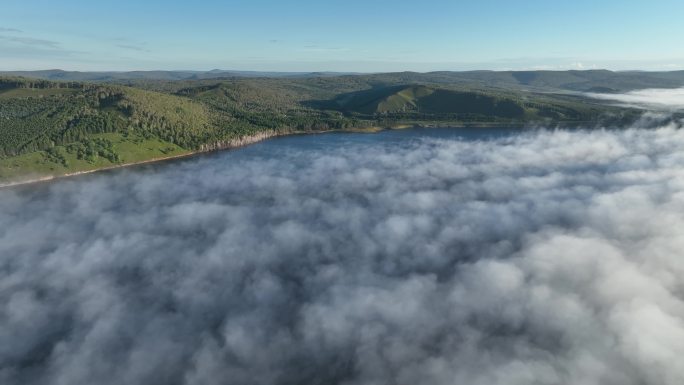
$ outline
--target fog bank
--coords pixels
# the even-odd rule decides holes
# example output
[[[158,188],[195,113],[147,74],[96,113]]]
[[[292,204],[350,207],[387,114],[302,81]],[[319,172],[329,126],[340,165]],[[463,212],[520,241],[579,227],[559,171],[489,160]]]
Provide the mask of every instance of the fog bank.
[[[596,93],[586,93],[589,97],[618,102],[622,105],[650,110],[660,110],[671,111],[684,109],[684,88],[666,89],[659,89],[647,89],[637,90],[625,93],[618,94]]]
[[[684,384],[684,271],[684,132],[673,125],[654,130],[594,131],[539,131],[484,141],[432,139],[372,145],[342,145],[337,148],[285,149],[268,157],[235,157],[230,153],[178,163],[153,171],[129,170],[51,184],[44,189],[0,190],[0,384],[350,384]]]

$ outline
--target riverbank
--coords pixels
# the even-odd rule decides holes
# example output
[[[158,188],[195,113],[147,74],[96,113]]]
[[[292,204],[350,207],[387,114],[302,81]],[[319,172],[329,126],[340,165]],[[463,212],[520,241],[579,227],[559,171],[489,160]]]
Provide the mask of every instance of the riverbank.
[[[474,122],[470,123],[456,122],[411,122],[409,123],[401,123],[384,126],[373,126],[338,130],[334,129],[309,131],[266,131],[225,141],[202,145],[200,149],[167,156],[158,156],[147,159],[103,166],[95,166],[91,169],[45,175],[35,175],[13,180],[4,181],[0,180],[0,189],[45,182],[110,170],[183,158],[187,158],[211,152],[235,149],[276,137],[296,135],[307,135],[337,132],[358,133],[375,133],[387,130],[418,128],[483,128],[502,127],[514,129],[520,129],[528,126],[535,127],[529,123],[507,124],[487,122]],[[563,123],[555,123],[557,127]],[[575,126],[581,122],[574,122]]]
[[[88,174],[103,171],[117,169],[139,165],[166,161],[183,158],[187,158],[211,152],[235,149],[257,143],[270,138],[293,135],[305,135],[338,132],[372,133],[387,129],[394,129],[394,127],[383,128],[377,127],[369,127],[367,128],[359,128],[347,130],[286,131],[270,131],[260,132],[256,134],[214,143],[210,145],[202,145],[199,150],[185,152],[181,154],[155,157],[148,159],[104,166],[95,166],[91,169],[46,175],[36,175],[18,179],[6,181],[0,181],[0,189],[45,182]]]

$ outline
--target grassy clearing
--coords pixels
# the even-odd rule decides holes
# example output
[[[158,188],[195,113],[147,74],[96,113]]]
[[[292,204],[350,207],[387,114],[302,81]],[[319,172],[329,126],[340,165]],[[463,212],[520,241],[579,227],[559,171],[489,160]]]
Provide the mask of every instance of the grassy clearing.
[[[114,145],[116,151],[121,158],[121,163],[132,163],[157,158],[176,156],[190,153],[190,151],[184,149],[172,143],[161,140],[156,138],[146,139],[140,136],[133,135],[126,137],[118,133],[105,133],[91,136],[94,138],[102,138],[110,140]]]
[[[68,166],[56,160],[44,151],[30,153],[8,158],[0,159],[0,184],[18,180],[24,180],[50,176],[56,176],[110,167],[160,158],[176,156],[190,153],[174,144],[157,139],[148,139],[138,136],[125,136],[119,133],[105,133],[90,136],[94,139],[106,139],[112,142],[114,149],[120,158],[120,162],[113,162],[103,157],[96,157],[91,161],[83,159],[78,159],[76,154],[68,152],[66,146],[56,146],[55,151],[63,156]]]

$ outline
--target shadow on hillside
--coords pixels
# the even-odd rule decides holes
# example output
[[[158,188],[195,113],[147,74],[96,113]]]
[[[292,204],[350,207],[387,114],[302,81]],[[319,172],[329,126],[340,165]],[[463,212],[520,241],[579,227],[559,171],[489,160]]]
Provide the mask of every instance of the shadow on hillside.
[[[335,110],[345,112],[358,112],[359,108],[382,100],[393,94],[396,94],[411,85],[398,85],[396,86],[377,86],[369,89],[340,94],[331,99],[316,99],[308,100],[301,102],[304,106],[316,109],[329,110]]]

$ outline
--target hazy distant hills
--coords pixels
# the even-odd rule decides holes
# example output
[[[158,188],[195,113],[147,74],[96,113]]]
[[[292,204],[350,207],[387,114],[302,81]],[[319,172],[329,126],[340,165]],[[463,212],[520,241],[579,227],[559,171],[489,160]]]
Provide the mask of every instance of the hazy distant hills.
[[[349,73],[323,72],[270,72],[248,71],[235,71],[214,69],[210,71],[140,71],[118,72],[113,71],[99,72],[91,72],[65,71],[57,69],[50,70],[28,71],[10,71],[0,72],[0,76],[16,76],[48,80],[63,81],[79,81],[106,82],[140,80],[164,80],[168,81],[183,80],[215,79],[219,78],[242,77],[302,77],[315,76],[322,77],[343,75]]]
[[[649,88],[673,88],[684,87],[684,71],[662,72],[616,72],[605,70],[586,70],[584,71],[488,71],[444,72],[416,73],[412,72],[358,75],[375,81],[389,83],[415,83],[445,85],[463,85],[505,89],[540,91],[562,91],[621,92],[638,89]]]
[[[101,82],[155,81],[200,80],[230,78],[306,78],[333,77],[355,77],[370,84],[423,84],[446,85],[464,85],[499,88],[539,90],[557,90],[603,92],[619,92],[647,88],[671,88],[684,87],[684,71],[660,72],[633,71],[619,72],[604,70],[538,71],[473,71],[453,72],[447,71],[423,73],[410,72],[367,74],[362,74],[331,72],[267,72],[222,70],[216,69],[209,71],[142,71],[120,72],[84,72],[56,70],[0,72],[0,76],[17,76],[49,80]]]

